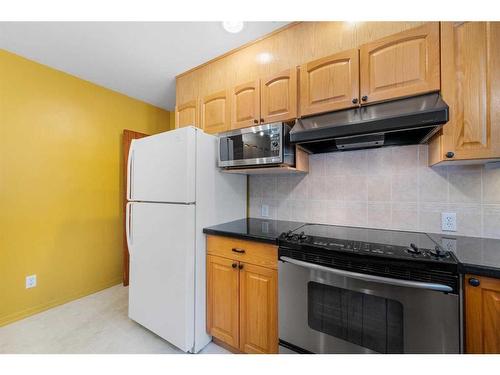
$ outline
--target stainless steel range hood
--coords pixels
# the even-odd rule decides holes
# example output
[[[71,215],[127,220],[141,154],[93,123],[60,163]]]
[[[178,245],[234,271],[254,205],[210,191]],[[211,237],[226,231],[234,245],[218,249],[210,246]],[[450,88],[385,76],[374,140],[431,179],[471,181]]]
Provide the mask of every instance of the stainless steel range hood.
[[[301,146],[310,152],[317,153],[394,145],[402,145],[424,143],[442,127],[448,120],[448,106],[442,99],[438,93],[434,93],[370,105],[358,108],[333,112],[299,119],[290,132],[290,141]]]

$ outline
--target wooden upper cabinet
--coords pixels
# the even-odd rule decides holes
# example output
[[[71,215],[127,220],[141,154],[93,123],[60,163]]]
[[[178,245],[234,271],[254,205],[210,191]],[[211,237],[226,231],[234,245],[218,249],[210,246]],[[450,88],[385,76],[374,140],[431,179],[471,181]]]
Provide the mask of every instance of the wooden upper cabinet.
[[[353,49],[348,51],[342,52],[307,63],[300,66],[300,115],[303,116],[358,106],[359,100],[359,49]]]
[[[466,340],[466,352],[474,354],[500,354],[500,279],[489,278],[470,275],[466,275],[465,280],[465,308]]]
[[[232,89],[231,98],[231,128],[234,129],[252,126],[259,123],[260,119],[260,81],[256,80],[243,84],[237,86]]]
[[[442,97],[449,106],[449,122],[442,128],[442,134],[431,141],[429,158],[431,165],[446,160],[464,160],[500,158],[500,22],[445,22],[441,24]]]
[[[360,90],[361,104],[381,101],[440,90],[440,65],[439,22],[426,23],[420,27],[401,32],[361,46],[360,51]]]
[[[226,131],[230,129],[230,113],[231,109],[229,104],[230,96],[228,91],[224,90],[204,97],[201,103],[201,128],[207,133],[213,134]]]
[[[178,128],[191,125],[199,127],[199,100],[192,100],[181,105],[175,106],[175,127]]]
[[[242,263],[242,268],[240,272],[240,344],[239,348],[242,352],[249,353],[263,354],[268,353],[278,353],[278,326],[277,307],[278,303],[277,298],[277,270],[270,269],[245,263]]]
[[[272,75],[261,80],[260,89],[260,117],[263,123],[286,121],[297,118],[297,68],[292,68],[277,74]]]
[[[216,256],[207,256],[207,329],[208,333],[217,338],[234,347],[238,347],[239,341],[239,275],[238,268],[232,265],[234,264],[238,265],[237,261],[232,260]]]

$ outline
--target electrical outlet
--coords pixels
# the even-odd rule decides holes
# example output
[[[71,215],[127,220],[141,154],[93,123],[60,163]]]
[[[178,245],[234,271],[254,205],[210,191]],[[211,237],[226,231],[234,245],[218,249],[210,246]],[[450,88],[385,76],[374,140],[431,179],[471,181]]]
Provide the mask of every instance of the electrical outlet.
[[[261,207],[261,216],[264,217],[269,217],[269,205],[262,204]]]
[[[37,278],[36,274],[34,275],[32,275],[26,276],[26,281],[25,279],[26,285],[26,289],[36,287],[37,283]]]
[[[445,231],[451,231],[455,232],[457,229],[457,224],[456,213],[442,213],[442,230]]]
[[[453,238],[449,238],[443,237],[441,241],[442,245],[443,248],[447,251],[453,252],[456,253],[456,244],[457,240]]]

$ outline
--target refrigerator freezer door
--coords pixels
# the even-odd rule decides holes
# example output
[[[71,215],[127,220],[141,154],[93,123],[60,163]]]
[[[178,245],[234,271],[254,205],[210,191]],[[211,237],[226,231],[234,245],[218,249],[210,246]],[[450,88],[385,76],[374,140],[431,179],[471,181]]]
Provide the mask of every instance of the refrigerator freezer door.
[[[130,201],[161,202],[186,203],[195,202],[196,133],[196,129],[192,127],[186,127],[132,141],[128,161],[127,198]]]
[[[192,351],[194,342],[194,269],[195,229],[195,205],[189,205],[158,203],[130,202],[127,208],[128,240],[130,256],[129,317],[184,351]]]

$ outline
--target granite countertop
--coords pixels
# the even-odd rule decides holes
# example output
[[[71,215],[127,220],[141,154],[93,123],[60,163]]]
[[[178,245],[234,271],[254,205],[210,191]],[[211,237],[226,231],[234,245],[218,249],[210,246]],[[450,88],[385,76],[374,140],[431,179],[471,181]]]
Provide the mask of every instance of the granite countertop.
[[[459,268],[460,272],[464,274],[468,273],[483,276],[487,276],[500,278],[500,239],[457,236],[449,234],[441,234],[425,233],[445,249],[454,252],[460,263]],[[306,224],[300,222],[247,218],[217,225],[203,229],[204,233],[276,244],[280,234],[287,231],[296,229]]]
[[[482,276],[488,276],[500,278],[500,239],[483,238],[473,237],[458,236],[447,234],[435,234],[429,233],[428,235],[443,246],[443,248],[454,252],[460,264],[459,269],[461,273],[467,273]]]
[[[305,224],[306,223],[287,221],[273,220],[269,220],[253,218],[247,218],[221,224],[202,229],[205,234],[221,235],[229,237],[244,239],[275,244],[277,243],[277,239],[282,232],[296,229]]]

